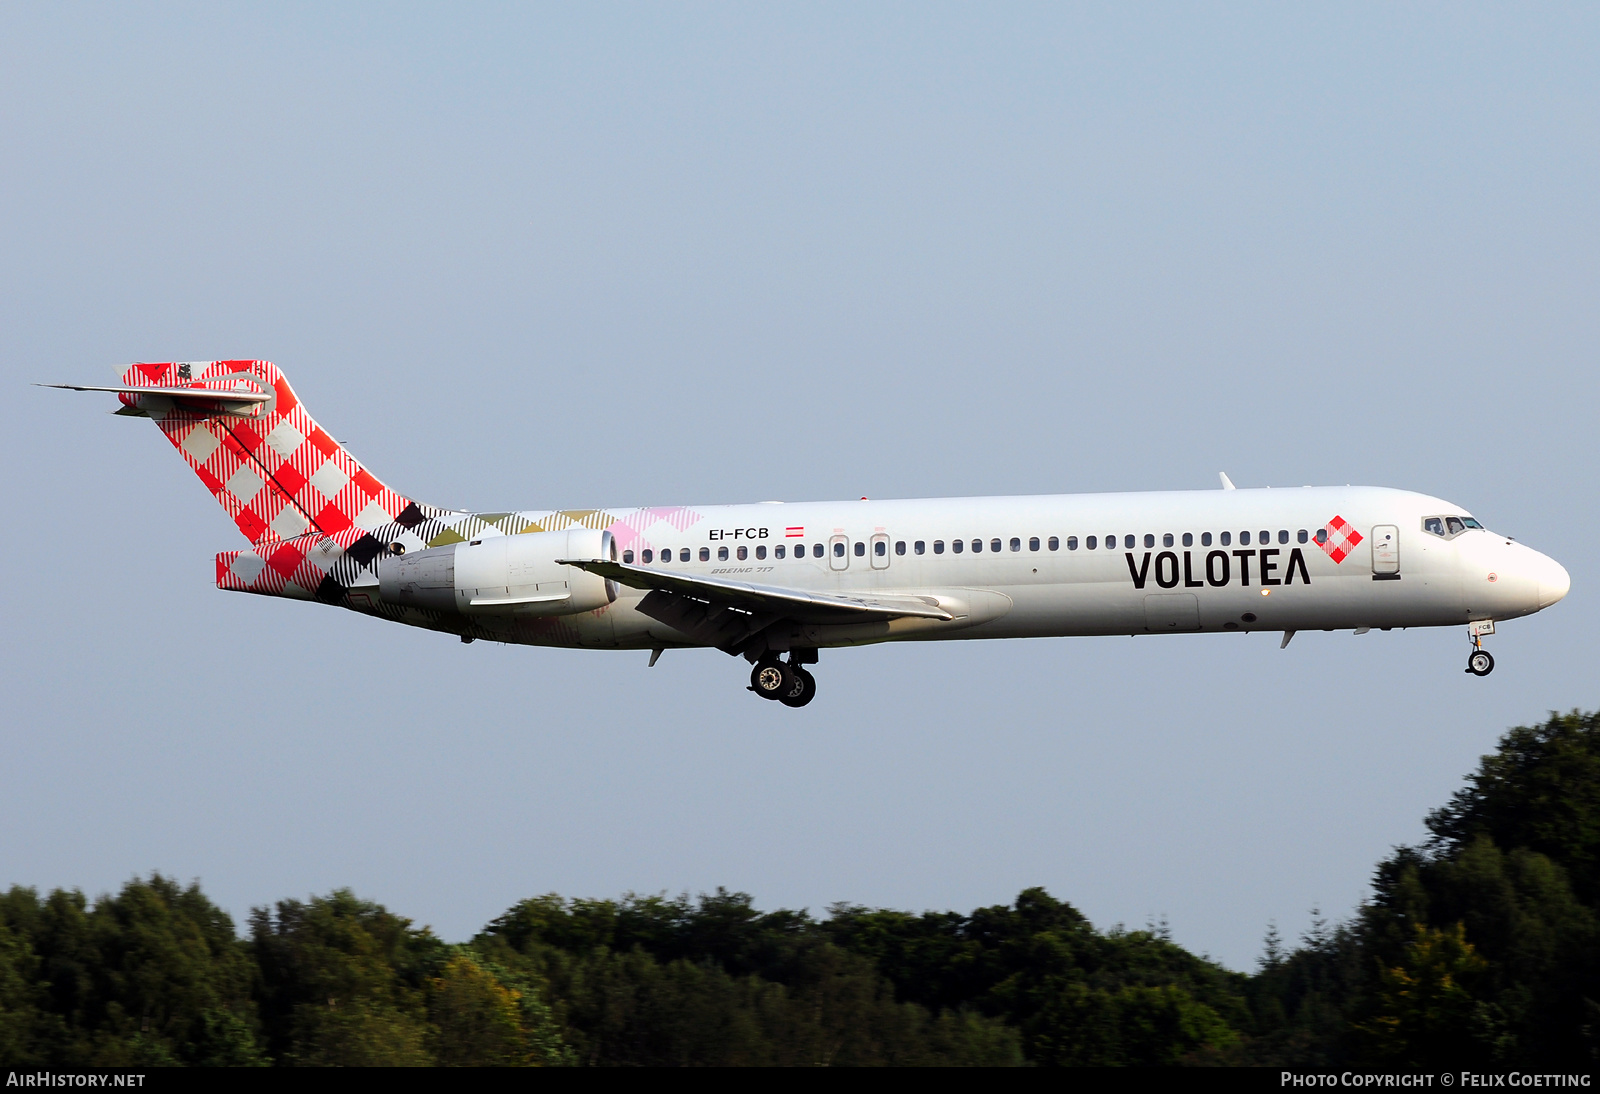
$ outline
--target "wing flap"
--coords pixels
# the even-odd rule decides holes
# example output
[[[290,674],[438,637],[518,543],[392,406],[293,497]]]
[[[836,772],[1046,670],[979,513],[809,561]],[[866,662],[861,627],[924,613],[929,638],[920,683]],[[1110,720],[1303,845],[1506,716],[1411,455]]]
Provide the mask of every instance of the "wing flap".
[[[948,621],[955,617],[930,597],[880,595],[853,597],[735,581],[715,577],[649,569],[631,564],[596,559],[559,561],[634,588],[678,594],[711,603],[808,623],[836,623],[912,617]]]

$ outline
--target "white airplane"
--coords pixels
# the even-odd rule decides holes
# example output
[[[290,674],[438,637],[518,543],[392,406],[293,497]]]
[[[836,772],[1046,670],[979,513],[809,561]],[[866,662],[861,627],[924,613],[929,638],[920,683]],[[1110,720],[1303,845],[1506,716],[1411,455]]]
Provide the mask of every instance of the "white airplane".
[[[1221,490],[1101,494],[478,513],[427,506],[387,488],[309,417],[278,370],[266,361],[134,364],[115,386],[47,385],[117,393],[123,414],[153,418],[253,545],[216,556],[216,583],[225,589],[322,602],[471,640],[651,652],[651,666],[667,648],[714,647],[752,663],[750,691],[797,708],[813,699],[818,650],[888,641],[1262,631],[1281,632],[1284,647],[1297,631],[1467,625],[1471,647],[1466,671],[1484,677],[1495,664],[1481,642],[1499,621],[1539,612],[1567,595],[1570,575],[1555,560],[1487,529],[1458,505],[1419,493],[1371,486],[1236,490],[1224,473]]]

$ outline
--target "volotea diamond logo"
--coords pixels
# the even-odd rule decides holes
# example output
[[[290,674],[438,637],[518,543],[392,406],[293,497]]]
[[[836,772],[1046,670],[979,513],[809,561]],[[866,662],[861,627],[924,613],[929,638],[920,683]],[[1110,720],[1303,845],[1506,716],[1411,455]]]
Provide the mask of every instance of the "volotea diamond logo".
[[[1342,562],[1364,538],[1355,527],[1336,514],[1325,526],[1326,538],[1319,537],[1319,544],[1325,552],[1336,564]]]

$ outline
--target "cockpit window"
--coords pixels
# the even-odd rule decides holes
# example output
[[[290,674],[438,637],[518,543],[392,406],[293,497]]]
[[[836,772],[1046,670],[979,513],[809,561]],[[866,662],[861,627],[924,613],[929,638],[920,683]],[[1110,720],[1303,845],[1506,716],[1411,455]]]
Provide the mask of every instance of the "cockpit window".
[[[1424,531],[1447,540],[1462,534],[1469,529],[1482,529],[1482,525],[1474,518],[1458,515],[1445,514],[1436,516],[1427,516],[1422,519],[1422,526]]]

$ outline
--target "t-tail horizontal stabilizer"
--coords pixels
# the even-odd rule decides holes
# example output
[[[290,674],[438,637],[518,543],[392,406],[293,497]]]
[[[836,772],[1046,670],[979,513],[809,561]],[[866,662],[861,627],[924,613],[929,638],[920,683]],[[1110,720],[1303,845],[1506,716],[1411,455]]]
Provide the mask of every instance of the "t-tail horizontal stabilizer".
[[[177,408],[205,413],[245,415],[274,397],[267,391],[246,389],[241,381],[233,381],[237,386],[229,388],[194,386],[140,386],[130,385],[108,386],[57,384],[35,384],[41,387],[81,391],[113,393],[123,397],[124,406],[114,413],[133,416],[151,416],[151,412]]]
[[[117,394],[123,405],[117,413],[151,418],[252,544],[287,541],[312,533],[332,538],[347,532],[369,532],[397,522],[410,527],[441,511],[416,504],[382,484],[308,415],[282,373],[269,362],[256,360],[142,363],[127,367],[117,385],[42,384],[38,386]]]

